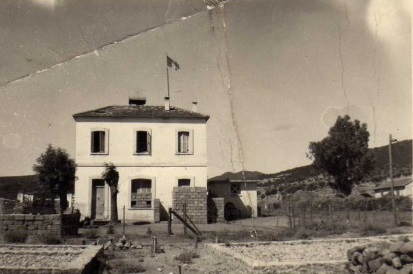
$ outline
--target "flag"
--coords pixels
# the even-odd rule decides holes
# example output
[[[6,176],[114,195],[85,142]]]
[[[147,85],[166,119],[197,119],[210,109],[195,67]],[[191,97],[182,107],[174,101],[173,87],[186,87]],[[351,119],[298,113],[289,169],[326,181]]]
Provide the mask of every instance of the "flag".
[[[167,57],[167,66],[172,68],[172,67],[176,70],[180,69],[180,68],[179,64],[168,56]]]

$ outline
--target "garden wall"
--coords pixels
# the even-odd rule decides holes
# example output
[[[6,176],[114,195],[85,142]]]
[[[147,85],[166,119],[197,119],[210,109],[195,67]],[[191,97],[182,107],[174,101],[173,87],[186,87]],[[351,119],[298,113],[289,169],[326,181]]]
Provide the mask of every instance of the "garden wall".
[[[183,217],[183,210],[185,202],[186,204],[186,211],[188,216],[194,223],[201,224],[207,224],[207,189],[204,187],[173,187],[173,209],[179,214]]]
[[[6,214],[0,215],[0,234],[4,234],[10,231],[17,231],[15,230],[26,231],[30,235],[42,235],[46,234],[51,235],[55,235],[59,237],[67,235],[77,235],[80,215],[75,213],[76,214],[67,214],[59,215],[61,214],[42,215],[20,214]]]

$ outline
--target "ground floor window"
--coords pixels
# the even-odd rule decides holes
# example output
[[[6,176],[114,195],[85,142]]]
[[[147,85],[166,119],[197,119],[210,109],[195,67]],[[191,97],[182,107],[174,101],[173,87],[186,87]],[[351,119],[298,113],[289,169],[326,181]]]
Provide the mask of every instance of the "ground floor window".
[[[136,208],[151,208],[152,206],[152,181],[149,179],[135,179],[131,181],[131,207]]]
[[[178,187],[189,187],[191,182],[191,179],[178,179]]]
[[[233,183],[232,185],[231,183],[230,190],[231,194],[240,194],[241,192],[241,184],[239,183]]]

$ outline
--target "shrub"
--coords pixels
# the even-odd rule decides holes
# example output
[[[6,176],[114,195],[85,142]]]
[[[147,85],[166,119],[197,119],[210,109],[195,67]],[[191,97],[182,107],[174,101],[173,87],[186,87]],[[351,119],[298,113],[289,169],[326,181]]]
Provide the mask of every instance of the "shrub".
[[[4,238],[5,242],[10,243],[23,243],[27,241],[28,235],[27,231],[21,230],[10,230],[12,231],[8,231],[4,234]]]
[[[109,234],[114,234],[115,233],[115,229],[114,225],[110,224],[111,225],[108,225],[106,233]]]
[[[362,236],[371,236],[384,234],[386,233],[386,229],[384,228],[382,224],[378,224],[368,223],[364,226],[363,227],[361,233]]]
[[[185,251],[176,257],[175,256],[175,260],[177,260],[184,264],[190,264],[194,258],[199,258],[199,254],[195,251],[193,250],[189,250],[191,251]]]
[[[99,237],[98,233],[98,229],[94,228],[87,228],[89,229],[85,229],[83,233],[83,236],[88,239],[95,239]]]
[[[40,242],[44,244],[51,245],[55,245],[60,244],[62,243],[62,239],[58,236],[53,234],[44,234],[39,237]]]

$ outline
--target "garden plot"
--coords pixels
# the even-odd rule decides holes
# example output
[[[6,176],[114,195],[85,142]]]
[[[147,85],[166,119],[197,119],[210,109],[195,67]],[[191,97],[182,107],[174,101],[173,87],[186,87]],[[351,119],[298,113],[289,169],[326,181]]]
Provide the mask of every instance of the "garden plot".
[[[95,258],[102,248],[99,246],[66,246],[26,245],[0,245],[0,273],[19,273],[23,270],[27,273],[69,273],[86,273],[88,267],[93,263],[93,259]]]
[[[363,245],[381,241],[395,241],[400,236],[384,236],[382,237],[350,238],[344,239],[312,240],[287,241],[277,242],[269,242],[212,244],[208,244],[215,254],[226,256],[242,262],[247,266],[255,270],[260,269],[268,270],[273,269],[278,273],[331,273],[343,270],[347,259],[347,250],[351,248],[355,245]],[[328,267],[331,271],[327,271]]]

